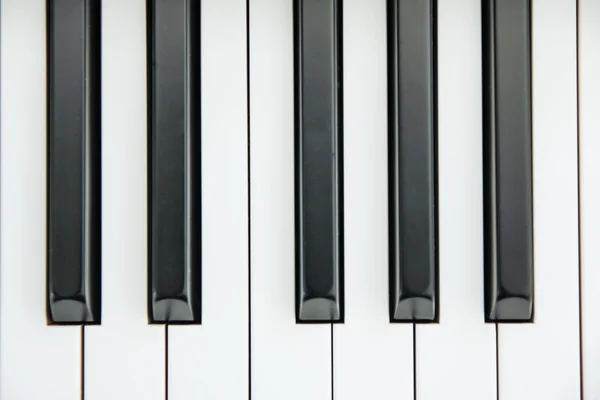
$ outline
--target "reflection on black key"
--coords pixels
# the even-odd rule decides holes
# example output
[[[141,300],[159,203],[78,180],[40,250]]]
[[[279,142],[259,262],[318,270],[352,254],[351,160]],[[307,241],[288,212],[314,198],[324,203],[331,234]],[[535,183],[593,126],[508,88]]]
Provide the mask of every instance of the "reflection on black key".
[[[48,318],[51,323],[100,323],[100,152],[100,2],[93,0],[49,0],[47,4],[48,72],[48,133],[47,140],[48,240],[47,262],[48,294]]]
[[[200,2],[195,0],[149,0],[147,13],[149,28],[148,46],[149,110],[149,214],[150,280],[149,307],[150,321],[154,323],[175,322],[199,323],[201,315],[201,263],[200,144]]]
[[[295,0],[294,10],[295,38],[295,107],[296,159],[296,222],[297,322],[343,322],[343,270],[342,127],[342,0]]]
[[[389,98],[388,115],[389,142],[389,249],[390,271],[390,321],[434,321],[436,317],[436,267],[437,263],[436,246],[437,235],[436,212],[436,167],[435,66],[435,15],[434,0],[419,1],[409,0],[388,0],[388,90]]]
[[[487,321],[531,321],[533,312],[533,254],[531,105],[530,0],[484,0],[483,5],[483,88],[484,137],[485,243],[485,316]]]

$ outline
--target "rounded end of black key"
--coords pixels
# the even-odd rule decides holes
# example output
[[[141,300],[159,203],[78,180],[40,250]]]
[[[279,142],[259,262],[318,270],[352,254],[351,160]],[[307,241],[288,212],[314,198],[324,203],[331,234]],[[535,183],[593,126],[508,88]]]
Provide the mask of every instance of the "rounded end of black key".
[[[297,322],[302,323],[322,323],[341,322],[340,303],[334,299],[328,298],[313,298],[311,299],[303,300],[300,304],[298,313]]]
[[[50,324],[93,324],[98,323],[90,307],[83,301],[74,299],[61,299],[63,300],[52,301],[50,302],[49,313]]]
[[[435,322],[436,318],[435,311],[435,302],[432,298],[416,297],[410,297],[406,298],[402,298],[397,301],[392,311],[392,315],[391,322]]]
[[[533,322],[533,303],[531,298],[511,296],[498,299],[495,300],[491,306],[490,312],[487,319],[488,322]]]
[[[177,299],[169,298],[171,299],[154,300],[152,308],[152,319],[151,323],[190,324],[200,324],[200,313],[195,310],[187,299]]]

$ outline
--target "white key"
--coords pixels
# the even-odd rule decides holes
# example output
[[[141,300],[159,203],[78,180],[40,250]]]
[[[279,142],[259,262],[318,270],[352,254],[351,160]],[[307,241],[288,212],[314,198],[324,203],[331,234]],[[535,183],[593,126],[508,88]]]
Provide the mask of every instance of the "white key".
[[[102,229],[102,326],[89,326],[85,328],[85,400],[128,400],[132,399],[163,400],[165,395],[165,327],[148,325],[147,306],[147,173],[146,34],[145,0],[104,0],[102,6]]]
[[[16,399],[39,400],[75,400],[80,398],[81,384],[81,327],[48,326],[46,316],[46,106],[46,9],[44,0],[3,0],[1,4],[1,83],[0,206],[0,249],[0,398],[8,400]]]
[[[600,69],[600,27],[597,23],[600,19],[600,2],[593,0],[579,0],[579,99],[580,203],[581,279],[581,309],[583,385],[583,394],[586,399],[600,399],[600,340],[600,291],[598,287],[600,280],[600,249],[597,242],[600,237],[600,188],[599,184],[600,180],[600,119],[598,115],[600,108],[600,79],[597,74]]]
[[[576,2],[569,0],[533,1],[532,15],[533,181],[534,240],[534,324],[498,324],[498,344],[499,392],[501,398],[513,400],[537,398],[548,400],[578,399],[580,395],[578,217],[577,102]]]
[[[388,252],[387,103],[386,0],[350,0],[343,3],[344,67],[344,136],[345,270],[345,324],[334,325],[334,397],[341,400],[360,399],[413,399],[413,324],[391,324],[389,317]]]
[[[247,99],[246,0],[203,0],[201,6],[201,78],[202,194],[202,325],[168,326],[168,391],[170,400],[207,399],[248,399],[248,202]]]
[[[416,325],[416,353],[417,395],[419,400],[456,399],[482,400],[496,399],[496,341],[494,325],[484,323],[483,270],[482,125],[481,0],[445,0],[438,3],[438,121],[439,255],[440,312],[438,325]]]
[[[331,400],[331,324],[296,325],[295,312],[294,144],[293,2],[276,0],[250,0],[250,96],[251,227],[251,340],[252,398],[258,400]]]

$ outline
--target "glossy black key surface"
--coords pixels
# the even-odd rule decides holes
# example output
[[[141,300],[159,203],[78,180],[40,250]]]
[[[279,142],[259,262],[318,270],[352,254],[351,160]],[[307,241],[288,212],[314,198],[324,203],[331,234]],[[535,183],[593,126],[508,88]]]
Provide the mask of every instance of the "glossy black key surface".
[[[50,323],[100,323],[100,282],[101,250],[100,201],[101,195],[100,166],[100,147],[101,143],[100,116],[100,2],[96,0],[48,0],[47,5],[47,46],[48,77],[47,100],[48,105],[47,158],[47,184],[48,200],[47,217],[47,240],[48,318]]]
[[[200,2],[195,0],[149,0],[147,10],[149,33],[148,41],[149,115],[149,246],[150,250],[149,263],[149,316],[152,323],[176,322],[199,323],[201,316],[201,262],[200,133]]]
[[[295,0],[294,8],[295,42],[295,109],[296,161],[296,230],[297,322],[343,322],[343,216],[342,179],[343,175],[342,142],[342,0]]]
[[[484,159],[485,281],[485,316],[487,321],[531,321],[533,314],[533,240],[531,94],[531,51],[530,0],[484,0],[483,5],[483,105]]]
[[[436,317],[437,268],[436,173],[435,45],[436,41],[434,0],[419,1],[409,0],[388,0],[388,105],[389,219],[390,305],[390,321],[434,321]]]

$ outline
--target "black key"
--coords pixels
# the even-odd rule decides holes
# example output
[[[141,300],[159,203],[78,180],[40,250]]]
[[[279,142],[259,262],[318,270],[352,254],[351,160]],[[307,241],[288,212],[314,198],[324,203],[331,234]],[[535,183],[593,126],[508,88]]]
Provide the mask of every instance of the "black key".
[[[294,8],[295,58],[295,123],[296,145],[296,232],[297,322],[343,322],[343,215],[342,104],[342,0],[295,0]]]
[[[487,321],[531,321],[533,314],[533,227],[532,204],[532,147],[531,114],[531,45],[530,0],[484,0],[483,5],[483,110],[484,165],[485,277],[485,316]]]
[[[47,40],[48,84],[47,179],[48,203],[47,240],[48,318],[51,323],[100,323],[100,286],[101,250],[100,201],[101,194],[100,157],[101,132],[100,127],[100,2],[96,0],[47,0]]]
[[[176,322],[201,323],[201,268],[200,123],[200,2],[196,0],[149,0],[147,11],[149,30],[148,44],[149,112],[149,135],[148,139],[149,157],[149,264],[149,308],[150,320],[154,323]]]
[[[390,310],[391,321],[436,321],[437,264],[436,179],[436,108],[435,56],[436,38],[434,0],[419,1],[409,0],[388,0],[388,109],[389,214]]]

